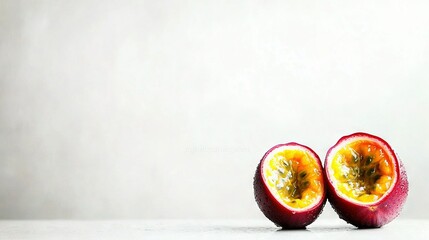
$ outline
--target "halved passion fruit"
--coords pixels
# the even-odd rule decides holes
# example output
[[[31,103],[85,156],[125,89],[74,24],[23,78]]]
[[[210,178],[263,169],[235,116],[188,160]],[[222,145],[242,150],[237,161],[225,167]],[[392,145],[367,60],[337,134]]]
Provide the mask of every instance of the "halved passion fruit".
[[[289,229],[294,228],[303,228],[311,223],[319,216],[326,201],[326,196],[324,186],[323,169],[318,155],[308,147],[295,143],[288,143],[286,144],[280,144],[273,147],[265,153],[257,168],[254,179],[254,192],[256,201],[259,207],[265,216],[278,226]]]
[[[408,182],[405,170],[402,163],[387,142],[380,138],[366,133],[356,133],[342,137],[328,152],[325,161],[325,172],[327,180],[328,192],[328,198],[332,206],[342,219],[358,227],[367,228],[380,227],[388,223],[398,216],[408,194]]]

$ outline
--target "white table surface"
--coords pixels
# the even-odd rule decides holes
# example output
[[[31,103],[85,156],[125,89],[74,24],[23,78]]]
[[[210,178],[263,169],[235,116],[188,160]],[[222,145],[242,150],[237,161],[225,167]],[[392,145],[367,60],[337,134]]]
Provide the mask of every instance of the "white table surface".
[[[121,220],[87,221],[65,220],[36,220],[26,221],[18,220],[14,221],[0,220],[0,239],[78,239],[82,240],[89,239],[204,239],[224,240],[229,239],[271,239],[336,239],[347,240],[356,239],[363,240],[372,239],[385,240],[400,239],[429,239],[429,220],[413,220],[397,219],[380,229],[357,229],[340,220],[318,220],[305,230],[280,230],[267,220]]]

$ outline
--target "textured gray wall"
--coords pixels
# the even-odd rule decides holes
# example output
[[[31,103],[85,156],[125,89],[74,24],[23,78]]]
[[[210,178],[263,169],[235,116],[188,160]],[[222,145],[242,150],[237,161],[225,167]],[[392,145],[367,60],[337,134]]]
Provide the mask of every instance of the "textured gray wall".
[[[411,187],[408,202],[403,212],[402,217],[428,217],[427,199],[428,187],[424,177],[428,170],[429,128],[429,1],[176,1],[165,0],[149,1],[10,1],[0,0],[0,218],[241,218],[262,217],[253,199],[252,178],[257,162],[267,149],[277,143],[296,141],[309,145],[323,157],[329,147],[341,136],[356,131],[366,131],[384,137],[399,152],[408,170]],[[329,207],[322,217],[336,217]]]

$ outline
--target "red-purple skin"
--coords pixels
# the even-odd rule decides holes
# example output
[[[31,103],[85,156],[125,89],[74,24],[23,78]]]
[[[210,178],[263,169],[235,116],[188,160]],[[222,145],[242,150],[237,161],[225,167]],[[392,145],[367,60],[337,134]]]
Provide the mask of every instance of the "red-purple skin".
[[[401,161],[386,141],[379,137],[365,133],[359,132],[341,138],[335,145],[328,150],[325,160],[325,182],[327,186],[328,196],[328,200],[341,219],[359,228],[378,228],[390,222],[398,216],[406,200],[408,193],[408,182],[405,169]],[[398,178],[391,192],[379,202],[372,204],[358,205],[339,195],[330,179],[328,168],[328,157],[330,156],[332,149],[344,141],[346,141],[353,137],[361,137],[374,139],[383,143],[386,147],[385,151],[390,151],[396,166],[396,175]]]
[[[269,189],[268,185],[266,184],[262,175],[262,169],[263,163],[268,155],[274,150],[279,147],[286,146],[296,146],[304,148],[313,154],[315,159],[323,172],[323,168],[319,157],[313,150],[306,146],[292,142],[291,143],[279,144],[273,147],[265,153],[257,167],[254,178],[254,193],[255,199],[259,207],[263,214],[277,226],[286,229],[301,229],[314,222],[321,213],[326,201],[326,194],[324,189],[322,192],[322,197],[318,203],[310,209],[302,211],[299,209],[292,210],[285,207],[276,199]],[[322,179],[322,186],[325,186],[324,179]]]

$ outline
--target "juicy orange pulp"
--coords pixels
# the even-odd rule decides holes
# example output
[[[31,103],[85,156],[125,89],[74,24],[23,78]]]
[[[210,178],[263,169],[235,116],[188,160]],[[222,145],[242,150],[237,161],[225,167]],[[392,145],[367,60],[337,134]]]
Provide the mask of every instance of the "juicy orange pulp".
[[[317,160],[315,159],[303,150],[297,149],[285,149],[274,154],[272,158],[268,159],[264,169],[264,174],[266,177],[271,192],[278,196],[286,205],[295,208],[304,208],[315,202],[318,198],[322,196],[324,190],[322,183],[323,179],[321,166],[317,165]]]
[[[369,203],[377,201],[380,198],[388,191],[393,181],[395,174],[392,161],[386,153],[377,143],[366,140],[360,140],[350,143],[345,146],[336,153],[331,164],[331,168],[334,173],[334,177],[337,181],[337,189],[341,191],[346,196],[364,203]]]

